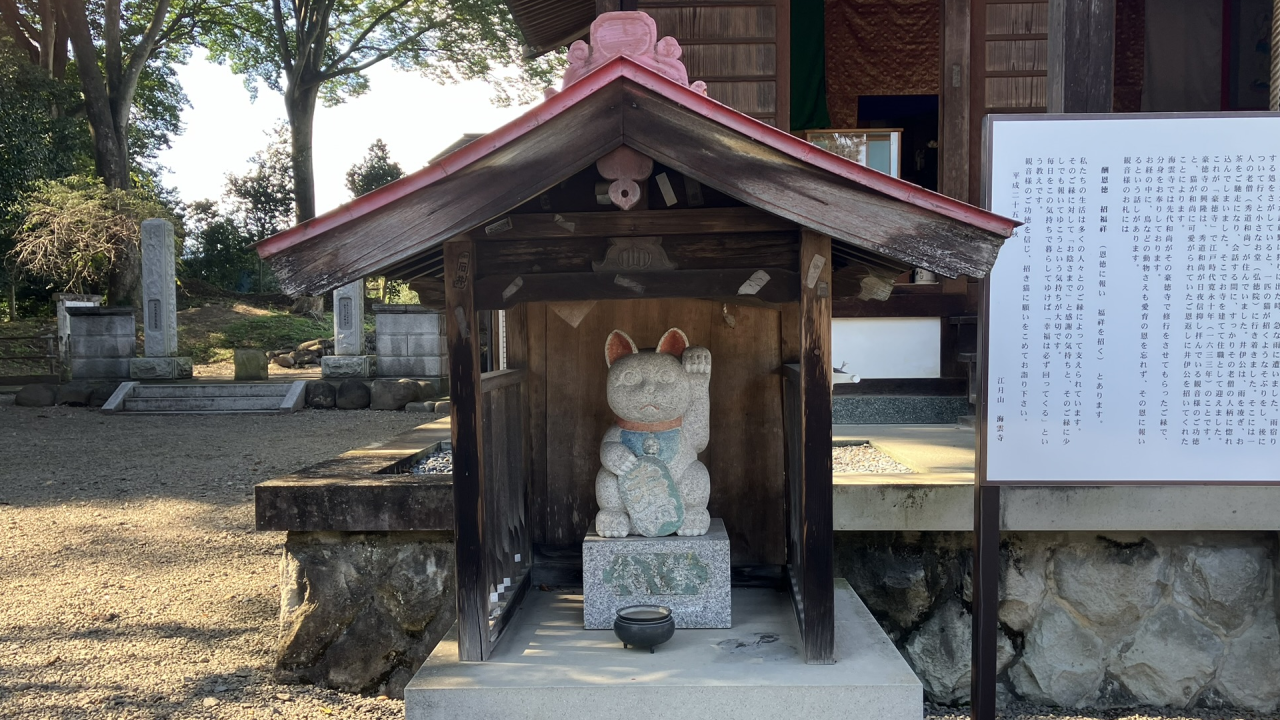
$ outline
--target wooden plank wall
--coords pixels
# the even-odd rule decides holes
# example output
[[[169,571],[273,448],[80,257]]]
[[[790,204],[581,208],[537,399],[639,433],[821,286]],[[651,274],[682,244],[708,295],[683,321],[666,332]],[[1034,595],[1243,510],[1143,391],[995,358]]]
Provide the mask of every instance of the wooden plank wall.
[[[670,35],[679,41],[691,81],[702,80],[708,84],[708,96],[739,111],[773,125],[789,130],[790,0],[640,0],[637,7],[655,19],[660,37]]]
[[[532,438],[533,537],[535,544],[561,547],[579,545],[597,510],[593,485],[599,468],[599,442],[613,419],[605,398],[606,367],[603,349],[609,331],[624,329],[640,347],[653,347],[664,331],[675,326],[685,331],[692,344],[709,347],[713,358],[711,386],[711,436],[708,449],[700,456],[711,474],[711,515],[724,519],[730,538],[734,565],[784,564],[782,409],[780,399],[781,336],[778,310],[697,300],[598,301],[576,328],[560,317],[550,303],[531,303],[527,306],[530,431]]]
[[[482,377],[482,443],[485,475],[483,515],[485,519],[482,538],[485,567],[483,579],[487,584],[488,602],[485,616],[489,623],[489,645],[496,643],[527,588],[533,556],[528,526],[527,473],[523,388],[521,381],[527,373],[519,368],[486,372]]]
[[[1018,2],[998,2],[990,0],[973,0],[970,7],[972,32],[970,74],[970,181],[968,190],[970,202],[979,203],[982,177],[982,119],[986,114],[1044,112],[1047,100],[1049,40],[1049,0],[1025,0]]]

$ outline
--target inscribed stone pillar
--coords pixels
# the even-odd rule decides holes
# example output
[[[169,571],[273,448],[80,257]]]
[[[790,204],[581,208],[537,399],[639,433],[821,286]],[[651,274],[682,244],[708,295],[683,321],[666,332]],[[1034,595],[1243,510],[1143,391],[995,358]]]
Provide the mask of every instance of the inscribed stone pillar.
[[[144,330],[144,353],[146,357],[173,357],[178,352],[176,306],[175,250],[173,225],[164,219],[149,219],[142,222],[142,275]]]
[[[334,301],[334,353],[339,356],[359,356],[365,354],[365,342],[363,326],[364,320],[364,280],[360,279],[333,291]]]

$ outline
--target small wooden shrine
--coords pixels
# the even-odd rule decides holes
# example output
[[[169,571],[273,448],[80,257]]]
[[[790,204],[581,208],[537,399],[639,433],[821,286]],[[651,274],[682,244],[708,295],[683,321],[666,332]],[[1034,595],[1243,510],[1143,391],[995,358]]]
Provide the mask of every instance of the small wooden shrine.
[[[717,358],[710,389],[712,445],[703,456],[712,480],[710,514],[723,519],[732,541],[733,564],[743,577],[774,573],[790,588],[807,663],[833,663],[831,308],[834,297],[886,298],[899,274],[914,267],[949,276],[984,277],[1016,223],[859,166],[707,98],[699,82],[690,88],[675,40],[657,39],[653,21],[642,12],[603,14],[592,26],[592,44],[574,43],[563,88],[520,118],[409,176],[259,244],[289,293],[321,293],[370,274],[410,280],[424,297],[441,291],[447,316],[454,461],[459,650],[463,661],[488,658],[530,585],[533,565],[580,544],[595,513],[594,479],[599,467],[598,439],[611,420],[604,394],[604,340],[613,328],[623,328],[643,346],[675,326]],[[482,374],[480,328],[494,311],[505,311],[505,367]]]

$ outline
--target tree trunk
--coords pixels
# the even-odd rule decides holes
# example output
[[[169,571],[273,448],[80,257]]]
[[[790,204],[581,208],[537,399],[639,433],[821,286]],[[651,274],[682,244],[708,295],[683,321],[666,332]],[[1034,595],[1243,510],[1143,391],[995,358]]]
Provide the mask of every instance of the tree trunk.
[[[313,156],[313,131],[314,117],[320,84],[286,88],[286,105],[291,134],[291,154],[293,173],[295,204],[295,219],[299,224],[316,217]]]
[[[78,60],[76,64],[85,101],[85,111],[89,123],[97,173],[108,187],[127,190],[130,184],[127,144],[120,143],[127,129],[127,110],[123,113],[126,123],[118,128],[111,94],[97,61],[97,50],[83,3],[68,1],[61,5],[61,16],[66,24],[70,43]]]
[[[106,292],[107,298],[107,304],[114,306],[130,306],[142,307],[141,276],[141,260],[140,245],[135,244],[128,248],[117,262],[108,275]]]

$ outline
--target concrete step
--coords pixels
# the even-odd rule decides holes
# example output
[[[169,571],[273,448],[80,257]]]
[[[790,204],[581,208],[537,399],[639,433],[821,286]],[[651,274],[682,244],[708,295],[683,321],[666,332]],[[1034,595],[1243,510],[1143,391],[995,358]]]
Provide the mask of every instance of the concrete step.
[[[277,397],[172,397],[150,398],[131,397],[124,400],[124,412],[154,412],[214,410],[219,411],[275,410],[279,408],[281,398]]]
[[[275,383],[271,384],[248,384],[184,385],[138,385],[130,397],[134,398],[221,398],[244,397],[268,397],[283,398],[291,390],[292,383]]]
[[[103,408],[104,413],[228,413],[291,413],[301,409],[305,400],[305,380],[290,383],[193,385],[143,385],[137,382],[122,383]]]

